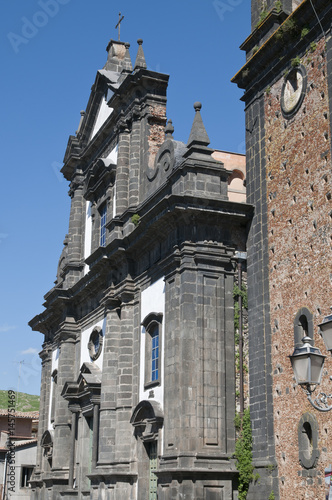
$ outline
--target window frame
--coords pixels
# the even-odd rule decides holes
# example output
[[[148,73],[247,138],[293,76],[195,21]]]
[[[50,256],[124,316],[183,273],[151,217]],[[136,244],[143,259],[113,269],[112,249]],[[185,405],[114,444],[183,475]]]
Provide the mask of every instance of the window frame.
[[[27,489],[32,487],[28,484],[31,478],[35,466],[33,465],[21,465],[20,485],[20,488]],[[27,472],[27,474],[24,474],[25,469]]]
[[[103,344],[103,332],[102,328],[98,327],[94,327],[89,337],[88,345],[87,345],[91,361],[96,361],[99,357],[101,355]],[[98,340],[98,348],[96,351],[95,346],[95,342],[97,338]]]
[[[145,338],[144,368],[144,390],[146,390],[161,385],[161,364],[162,342],[162,322],[163,314],[154,312],[147,315],[141,324],[144,328]],[[153,368],[153,362],[157,359],[158,361],[157,375],[154,379],[153,374],[157,370]],[[158,346],[153,346],[153,341],[158,335]],[[153,359],[153,353],[157,347],[158,349],[158,356]]]
[[[58,371],[56,368],[52,373],[51,378],[52,376],[52,388],[51,403],[51,407],[50,418],[51,424],[54,424],[55,418],[56,398],[57,381],[58,377]]]
[[[102,203],[98,210],[100,219],[99,234],[99,246],[104,247],[106,246],[106,234],[107,214],[107,202],[105,201],[106,202]]]
[[[294,347],[300,347],[303,345],[302,340],[303,337],[308,336],[312,339],[311,345],[315,346],[314,345],[314,331],[313,314],[307,307],[303,307],[298,310],[296,315],[294,319]]]

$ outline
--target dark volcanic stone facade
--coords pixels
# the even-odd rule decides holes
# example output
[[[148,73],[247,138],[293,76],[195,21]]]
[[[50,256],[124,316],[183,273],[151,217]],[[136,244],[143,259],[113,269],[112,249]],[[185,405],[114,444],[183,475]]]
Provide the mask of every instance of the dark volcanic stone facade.
[[[237,493],[237,473],[234,461],[235,369],[234,356],[233,289],[237,262],[236,251],[245,251],[248,225],[253,214],[250,205],[228,201],[228,182],[230,173],[221,162],[214,160],[200,113],[201,103],[195,103],[195,117],[187,145],[174,140],[172,122],[166,123],[166,100],[168,76],[147,70],[141,40],[133,69],[127,44],[111,41],[108,47],[108,60],[103,70],[98,71],[89,102],[76,135],[69,138],[62,172],[70,184],[71,207],[69,229],[59,263],[56,285],[46,296],[45,311],[31,320],[31,327],[44,333],[40,428],[37,466],[32,482],[32,498],[155,499],[214,499],[235,500]]]
[[[328,413],[322,414],[311,406],[302,390],[296,384],[288,357],[307,331],[324,355],[326,351],[317,327],[330,312],[331,300],[331,238],[332,234],[331,189],[332,45],[331,30],[332,6],[330,1],[288,0],[263,2],[252,0],[252,33],[242,45],[247,54],[247,63],[232,80],[245,89],[247,160],[247,201],[256,208],[248,240],[249,342],[250,407],[252,420],[254,465],[261,478],[250,486],[249,500],[265,500],[271,496],[285,500],[325,497],[324,472],[332,462],[331,448],[330,417]],[[326,371],[322,384],[322,392],[331,393]],[[312,434],[304,451],[305,421]],[[331,374],[331,366],[327,359],[326,367]],[[303,317],[308,327],[303,327]]]

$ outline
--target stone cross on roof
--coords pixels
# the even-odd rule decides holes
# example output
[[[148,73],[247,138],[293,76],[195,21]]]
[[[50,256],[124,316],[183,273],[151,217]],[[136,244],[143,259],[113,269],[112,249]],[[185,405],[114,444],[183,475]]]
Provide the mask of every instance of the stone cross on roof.
[[[119,20],[115,27],[115,29],[118,28],[118,41],[120,41],[120,27],[122,20],[123,22],[124,16],[121,17],[121,12],[119,12]]]

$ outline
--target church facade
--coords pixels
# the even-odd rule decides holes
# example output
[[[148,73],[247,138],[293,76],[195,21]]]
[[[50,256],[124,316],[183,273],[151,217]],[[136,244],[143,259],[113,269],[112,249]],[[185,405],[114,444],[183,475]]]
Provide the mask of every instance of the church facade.
[[[187,144],[174,140],[172,121],[166,121],[166,95],[168,76],[147,69],[141,39],[133,67],[128,44],[112,40],[107,47],[108,57],[105,67],[98,71],[87,107],[75,136],[69,138],[62,173],[70,184],[71,204],[69,230],[59,262],[55,286],[45,296],[45,310],[30,322],[32,328],[43,333],[41,402],[36,469],[31,480],[32,499],[87,498],[173,500],[183,498],[234,500],[237,496],[238,474],[233,456],[235,445],[235,378],[233,290],[239,252],[246,251],[247,232],[253,208],[245,203],[243,157],[210,150],[208,136],[200,114],[201,104],[195,102],[193,123]]]
[[[254,464],[260,479],[250,485],[249,500],[328,498],[324,478],[332,463],[331,413],[323,411],[330,403],[330,399],[323,404],[319,393],[331,394],[330,378],[332,366],[330,357],[326,358],[322,383],[311,396],[320,410],[312,406],[303,390],[296,384],[289,358],[295,348],[302,345],[301,337],[310,336],[312,345],[319,348],[323,355],[328,355],[320,334],[319,326],[330,313],[331,297],[332,179],[331,158],[332,80],[332,39],[331,35],[332,7],[330,0],[309,0],[252,0],[252,31],[241,47],[247,54],[246,63],[232,80],[245,90],[243,98],[246,110],[247,201],[256,208],[248,240],[249,367],[251,416],[252,422]]]

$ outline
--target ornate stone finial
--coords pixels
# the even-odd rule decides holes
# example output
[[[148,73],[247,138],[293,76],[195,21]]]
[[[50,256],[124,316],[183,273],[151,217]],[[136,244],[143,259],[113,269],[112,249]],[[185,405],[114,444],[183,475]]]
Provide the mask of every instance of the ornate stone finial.
[[[80,133],[83,121],[85,115],[85,111],[83,110],[81,110],[80,113],[81,117],[79,123],[78,129],[77,129],[76,133],[77,137]]]
[[[124,43],[126,51],[123,63],[123,70],[131,72],[133,68],[132,69],[132,64],[130,55],[129,50],[130,44],[128,43]]]
[[[193,106],[196,112],[200,111],[202,107],[202,104],[200,102],[196,101]]]
[[[172,121],[173,120],[169,119],[166,126],[165,131],[165,138],[167,139],[171,139],[173,138],[172,135],[174,131],[174,127],[173,126]]]
[[[199,101],[194,103],[195,115],[187,145],[189,147],[195,144],[202,146],[208,146],[210,142],[209,138],[206,131],[200,112],[202,105]]]
[[[138,68],[142,68],[146,69],[147,67],[143,50],[142,46],[143,42],[143,40],[142,39],[138,39],[137,42],[139,46],[137,54],[135,63],[134,70]]]

